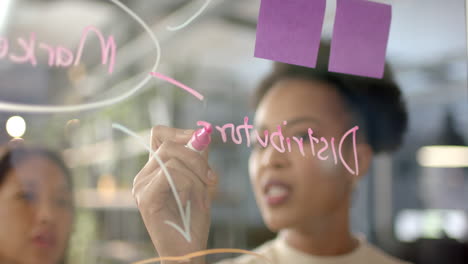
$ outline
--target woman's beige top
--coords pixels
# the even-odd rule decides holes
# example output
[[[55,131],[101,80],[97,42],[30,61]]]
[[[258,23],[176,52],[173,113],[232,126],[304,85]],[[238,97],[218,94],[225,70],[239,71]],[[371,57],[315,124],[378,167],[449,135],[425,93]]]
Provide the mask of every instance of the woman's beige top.
[[[351,253],[339,256],[316,256],[303,253],[287,245],[284,240],[280,238],[277,238],[266,243],[254,250],[254,252],[264,256],[271,260],[271,264],[409,264],[386,254],[380,250],[366,242],[365,239],[360,239],[360,245]],[[215,264],[267,264],[267,262],[261,258],[249,255],[244,255],[237,258],[224,260]]]

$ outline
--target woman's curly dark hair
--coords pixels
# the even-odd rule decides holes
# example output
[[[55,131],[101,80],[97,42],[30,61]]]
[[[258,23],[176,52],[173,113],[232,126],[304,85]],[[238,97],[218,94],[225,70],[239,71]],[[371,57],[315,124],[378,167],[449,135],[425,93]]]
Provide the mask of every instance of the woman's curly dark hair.
[[[405,104],[399,87],[394,80],[390,68],[386,65],[385,73],[383,79],[378,79],[363,77],[331,72],[328,71],[328,61],[330,49],[328,44],[322,42],[319,54],[316,69],[275,62],[272,70],[264,79],[260,84],[254,96],[254,107],[256,108],[266,93],[278,82],[285,79],[295,78],[304,80],[321,81],[330,84],[337,89],[350,108],[350,110],[358,120],[354,120],[363,128],[366,136],[366,140],[372,148],[374,153],[387,152],[391,152],[397,149],[402,143],[404,134],[407,128],[408,118]]]

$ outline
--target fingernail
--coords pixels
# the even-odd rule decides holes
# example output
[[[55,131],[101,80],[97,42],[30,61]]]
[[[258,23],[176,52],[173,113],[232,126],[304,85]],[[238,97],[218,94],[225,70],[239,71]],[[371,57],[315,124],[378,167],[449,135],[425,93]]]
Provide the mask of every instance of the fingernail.
[[[194,133],[194,130],[185,130],[182,132],[186,135],[190,135]]]
[[[194,132],[194,130],[185,130],[181,132],[179,132],[176,134],[176,138],[181,139],[187,139],[190,134],[191,136]]]

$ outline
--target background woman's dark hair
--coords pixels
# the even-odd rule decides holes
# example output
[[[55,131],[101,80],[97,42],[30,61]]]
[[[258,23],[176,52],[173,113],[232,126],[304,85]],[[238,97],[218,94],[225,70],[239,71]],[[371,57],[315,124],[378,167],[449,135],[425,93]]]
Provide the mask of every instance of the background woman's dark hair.
[[[351,111],[358,120],[355,120],[365,132],[366,138],[375,153],[384,152],[390,152],[396,150],[402,143],[404,132],[406,131],[408,119],[405,104],[400,89],[393,79],[390,67],[386,66],[384,77],[381,79],[377,79],[330,72],[328,70],[328,63],[330,48],[328,44],[322,43],[321,45],[316,68],[310,68],[275,62],[272,71],[260,84],[254,96],[254,107],[256,108],[266,93],[279,81],[294,78],[306,80],[321,81],[328,83],[334,86],[342,96],[349,106]]]
[[[17,166],[29,158],[36,157],[42,157],[46,158],[51,161],[59,167],[63,172],[67,182],[70,189],[72,189],[72,185],[71,174],[69,169],[66,165],[61,157],[56,153],[50,150],[44,148],[36,147],[32,147],[21,145],[20,146],[6,147],[0,158],[0,187],[5,180],[6,176],[10,170]]]

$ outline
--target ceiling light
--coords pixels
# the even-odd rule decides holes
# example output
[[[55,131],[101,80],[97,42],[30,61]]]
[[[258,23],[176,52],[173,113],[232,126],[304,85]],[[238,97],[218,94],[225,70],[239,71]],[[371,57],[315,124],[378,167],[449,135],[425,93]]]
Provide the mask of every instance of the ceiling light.
[[[6,125],[6,130],[9,135],[15,138],[19,138],[23,136],[26,130],[26,123],[24,119],[20,116],[12,116],[7,120]]]
[[[453,168],[468,167],[468,146],[425,146],[418,150],[417,154],[417,158],[418,162],[421,166],[428,167],[449,168]]]

